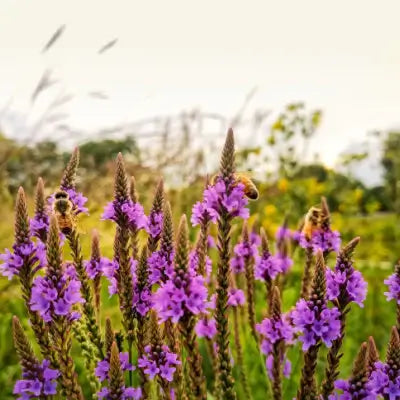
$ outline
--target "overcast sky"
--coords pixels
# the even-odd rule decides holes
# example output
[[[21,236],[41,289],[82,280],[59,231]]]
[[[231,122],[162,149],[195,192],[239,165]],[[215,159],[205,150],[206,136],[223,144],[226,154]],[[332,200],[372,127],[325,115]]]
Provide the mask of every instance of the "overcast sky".
[[[91,1],[12,1],[0,0],[1,8],[0,33],[0,108],[7,106],[3,116],[3,127],[8,135],[22,135],[46,101],[41,98],[32,110],[29,101],[31,93],[44,70],[50,67],[60,82],[53,91],[72,93],[75,97],[68,107],[69,123],[83,129],[94,129],[157,114],[166,114],[196,107],[229,115],[236,111],[251,88],[258,87],[252,106],[277,110],[290,101],[303,100],[310,107],[321,107],[326,112],[323,124],[313,148],[318,149],[326,163],[332,165],[341,151],[353,143],[363,142],[368,131],[400,126],[400,32],[399,27],[400,1],[343,0],[329,1],[314,0],[230,1],[213,0],[187,1]],[[52,34],[61,24],[66,24],[66,30],[54,47],[42,55],[41,49]],[[118,38],[117,44],[102,55],[97,54],[98,48],[113,38]],[[108,100],[93,99],[87,95],[92,91],[101,91],[110,96]]]

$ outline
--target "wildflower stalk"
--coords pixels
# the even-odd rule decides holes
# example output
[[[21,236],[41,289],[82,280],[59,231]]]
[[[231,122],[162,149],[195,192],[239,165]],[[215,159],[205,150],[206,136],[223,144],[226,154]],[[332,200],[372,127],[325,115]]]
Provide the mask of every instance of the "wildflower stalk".
[[[51,361],[52,365],[56,368],[57,364],[57,360],[56,353],[52,351],[51,341],[50,341],[48,329],[44,322],[36,311],[31,310],[30,303],[32,291],[32,286],[33,278],[36,272],[34,268],[35,260],[31,257],[21,266],[19,274],[19,279],[21,286],[22,296],[25,303],[31,325],[40,348],[43,357]],[[18,191],[16,203],[15,232],[15,242],[17,245],[29,242],[30,238],[29,219],[27,211],[26,196],[21,186]]]
[[[319,337],[315,344],[309,347],[309,348],[304,354],[304,363],[301,376],[300,387],[297,393],[297,400],[317,400],[318,396],[315,378],[316,367],[317,363],[318,352],[321,345],[321,340]],[[317,252],[314,277],[312,283],[312,288],[310,298],[315,304],[324,304],[326,293],[326,288],[325,265],[323,255],[321,252]]]
[[[111,347],[110,356],[109,382],[109,398],[115,400],[122,400],[125,398],[124,395],[125,383],[120,361],[119,356],[119,350],[115,341],[114,341]]]
[[[200,223],[200,233],[199,237],[196,251],[198,256],[198,273],[203,276],[205,275],[206,271],[206,261],[208,246],[208,235],[210,223],[210,217],[208,213],[205,213]]]
[[[239,370],[239,374],[242,387],[244,394],[244,399],[251,400],[252,398],[248,381],[244,363],[243,354],[243,350],[240,338],[239,319],[237,307],[232,307],[233,315],[234,336],[235,346],[237,357],[236,362],[238,366]]]
[[[101,275],[100,273],[95,276],[93,280],[93,291],[95,298],[95,304],[97,315],[97,319],[99,323],[100,319],[100,313],[101,291]],[[93,230],[92,234],[91,249],[91,259],[96,262],[99,263],[101,259],[100,247],[99,242],[99,236],[97,230]]]
[[[108,358],[110,357],[111,349],[112,345],[115,340],[115,336],[112,327],[110,318],[106,318],[104,344],[106,357]]]
[[[324,399],[328,400],[329,395],[334,391],[334,383],[338,376],[340,371],[339,370],[340,359],[342,358],[343,354],[341,350],[345,334],[346,317],[350,310],[349,305],[351,301],[345,292],[341,291],[337,299],[333,302],[340,312],[340,336],[332,342],[332,345],[327,354],[327,365],[325,371],[325,379],[322,384],[322,388],[321,393]],[[340,252],[338,256],[339,263],[347,264],[351,262],[351,258],[355,248],[359,242],[358,236],[348,243]]]
[[[79,342],[84,360],[84,363],[86,371],[91,373],[89,384],[94,394],[100,389],[100,383],[99,381],[93,372],[95,367],[98,355],[98,350],[89,339],[87,330],[83,320],[77,320],[72,325],[72,329],[75,339]]]
[[[285,342],[281,339],[276,341],[273,345],[272,354],[273,358],[272,373],[272,386],[273,396],[274,400],[282,400],[282,370],[283,366],[282,362],[284,353]],[[280,292],[277,286],[272,289],[271,300],[271,307],[270,312],[271,318],[277,321],[281,321],[281,303]]]
[[[148,341],[148,332],[149,314],[142,315],[138,312],[136,316],[137,320],[137,342],[138,358],[141,358],[145,353],[145,346]],[[146,287],[148,282],[148,270],[147,261],[148,251],[146,245],[142,250],[138,266],[137,273],[137,281],[138,281],[136,290],[140,293],[142,289]],[[147,376],[142,369],[139,369],[143,399],[147,399],[149,395],[148,384],[149,381]]]
[[[73,227],[71,231],[66,236],[69,243],[76,272],[81,283],[81,294],[85,301],[82,307],[84,315],[86,319],[86,324],[90,339],[97,349],[97,356],[100,360],[104,357],[103,352],[103,347],[99,328],[96,317],[96,312],[93,303],[93,297],[89,278],[83,262],[83,258],[79,235],[75,227]]]
[[[76,147],[71,155],[70,159],[64,171],[64,172],[60,185],[60,189],[62,190],[75,189],[76,183],[76,176],[79,163],[79,148]]]
[[[215,315],[217,327],[218,363],[218,384],[220,385],[222,396],[222,400],[236,400],[236,395],[234,389],[234,384],[229,352],[229,331],[227,305],[228,301],[229,278],[230,262],[230,239],[232,218],[226,210],[223,210],[218,221],[218,250],[219,256],[218,260],[216,313]],[[222,155],[220,173],[222,178],[227,181],[232,180],[234,172],[234,142],[233,131],[229,129]]]
[[[34,353],[30,343],[26,336],[19,320],[16,316],[13,316],[12,324],[13,332],[13,337],[14,345],[22,367],[24,371],[25,370],[29,371],[35,368],[39,362]]]
[[[153,311],[151,311],[150,318],[150,343],[154,349],[158,349],[162,346],[162,341],[157,320],[157,314]],[[159,385],[162,390],[161,396],[162,400],[171,400],[171,393],[170,395],[171,386],[170,382],[163,378],[158,374],[157,377],[157,381]]]
[[[392,371],[393,376],[398,376],[400,368],[400,339],[399,334],[397,328],[393,325],[391,332],[391,334],[387,350],[386,358],[386,362],[390,367]]]
[[[164,184],[162,179],[160,179],[159,183],[158,183],[154,197],[152,206],[150,212],[149,218],[150,222],[154,215],[162,213],[164,204]],[[158,243],[161,237],[161,233],[154,236],[150,234],[148,237],[147,246],[150,254],[157,250]]]
[[[256,343],[258,343],[258,338],[255,326],[256,325],[255,318],[255,300],[254,293],[255,295],[254,284],[254,261],[252,256],[244,256],[245,270],[246,284],[247,304],[247,308],[249,323],[251,331]],[[250,247],[250,241],[248,227],[245,221],[243,225],[242,236],[242,242],[246,244]]]
[[[307,298],[308,296],[309,291],[312,278],[312,270],[313,254],[313,250],[311,246],[310,246],[305,249],[305,263],[303,275],[302,280],[301,290],[300,297],[303,298]]]
[[[132,227],[130,232],[131,248],[132,253],[132,257],[134,260],[138,260],[139,253],[138,240],[138,230],[136,227]],[[130,182],[130,197],[133,203],[137,203],[139,199],[138,193],[136,189],[136,182],[134,177],[132,175]]]
[[[363,342],[360,348],[356,358],[353,366],[352,375],[349,382],[351,386],[355,387],[359,387],[364,385],[367,380],[368,376],[367,362],[368,354],[368,347],[366,342]]]
[[[196,318],[192,313],[186,312],[180,320],[178,327],[182,337],[183,344],[187,351],[187,361],[189,369],[188,374],[189,374],[191,391],[196,399],[206,400],[205,378],[203,373],[202,364],[202,358],[199,351],[197,340],[197,336],[195,332]],[[184,273],[188,273],[189,250],[188,241],[188,229],[186,217],[187,216],[183,215],[180,222],[177,234],[177,241],[175,257],[175,271]]]
[[[119,267],[117,273],[118,293],[121,313],[123,317],[122,321],[127,337],[129,357],[129,361],[132,362],[133,356],[133,344],[135,333],[135,323],[132,310],[133,298],[133,283],[131,271],[131,265],[129,257],[129,248],[130,230],[129,223],[126,217],[122,212],[117,212],[117,225],[114,244],[114,260],[118,263]],[[119,152],[116,162],[116,168],[114,184],[114,197],[115,201],[127,201],[130,197],[127,176],[123,160],[122,154]],[[131,386],[133,379],[132,372],[130,371],[129,375]]]
[[[174,354],[181,354],[181,345],[178,337],[176,328],[170,319],[167,319],[164,324],[164,331],[163,333],[166,340],[168,346]],[[176,391],[177,397],[178,400],[185,400],[187,397],[185,393],[182,365],[176,365],[176,369],[174,374],[173,385]]]
[[[61,373],[60,382],[64,396],[69,399],[74,400],[83,400],[83,394],[78,382],[77,376],[71,354],[72,341],[71,338],[71,322],[64,316],[54,315],[50,325],[50,332],[54,345],[55,350],[58,354],[59,364],[59,369]],[[52,277],[53,281],[58,282],[62,281],[62,260],[58,226],[56,218],[52,217],[50,221],[50,227],[47,248],[47,273]]]
[[[44,184],[42,178],[39,178],[37,184],[35,194],[35,214],[38,215],[46,215],[46,205],[45,201]],[[47,233],[45,229],[40,229],[38,233],[39,235],[39,239],[44,243],[48,242],[47,241]]]
[[[261,250],[262,254],[266,254],[270,252],[269,247],[267,236],[265,231],[262,227],[260,230],[261,242]],[[268,274],[265,278],[266,295],[268,310],[269,312],[272,292],[272,280]]]
[[[368,372],[368,378],[371,374],[373,370],[374,371],[375,367],[375,363],[379,360],[379,354],[373,337],[371,335],[368,340],[367,347],[367,360],[366,360]]]
[[[396,306],[396,322],[398,331],[400,334],[400,306],[397,301]],[[395,270],[394,272],[397,277],[398,280],[400,280],[400,259],[395,266]]]

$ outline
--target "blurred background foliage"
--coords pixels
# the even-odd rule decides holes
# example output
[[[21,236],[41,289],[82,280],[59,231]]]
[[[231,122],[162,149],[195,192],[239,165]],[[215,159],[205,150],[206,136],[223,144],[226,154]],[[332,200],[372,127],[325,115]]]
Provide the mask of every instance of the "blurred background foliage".
[[[383,172],[382,183],[374,187],[367,186],[350,172],[369,155],[364,152],[343,154],[336,169],[328,168],[315,156],[309,157],[309,146],[323,119],[322,110],[308,110],[303,103],[291,103],[271,122],[268,110],[260,110],[245,122],[240,112],[232,118],[195,112],[151,120],[154,135],[139,135],[136,131],[123,137],[105,138],[83,142],[80,146],[81,156],[78,187],[89,199],[90,215],[81,219],[84,253],[88,255],[89,233],[94,226],[100,230],[105,256],[112,255],[113,225],[99,220],[103,207],[112,197],[114,161],[117,152],[123,152],[129,173],[135,176],[141,201],[148,213],[156,184],[161,175],[165,177],[168,197],[172,205],[175,221],[184,212],[189,214],[192,206],[201,196],[208,174],[212,174],[217,170],[220,144],[228,125],[233,126],[240,140],[240,126],[251,123],[251,131],[262,135],[262,143],[256,146],[237,146],[237,169],[248,172],[255,178],[260,194],[259,200],[250,204],[251,212],[250,223],[257,227],[263,226],[272,240],[277,228],[286,217],[292,230],[297,227],[302,217],[311,206],[319,203],[321,196],[325,196],[331,209],[333,227],[341,232],[344,242],[360,235],[362,240],[356,252],[356,263],[368,279],[369,291],[365,309],[354,308],[350,314],[341,371],[343,377],[349,373],[353,359],[361,342],[373,333],[382,354],[388,338],[390,325],[395,321],[394,304],[385,302],[383,281],[390,273],[400,254],[400,131],[380,132],[375,134],[381,142],[380,160]],[[19,185],[27,191],[31,212],[33,207],[33,194],[38,175],[44,178],[48,195],[57,185],[70,152],[63,147],[62,141],[48,139],[27,145],[0,135],[0,248],[9,247],[13,241],[13,200]],[[1,399],[12,399],[11,389],[20,372],[11,340],[11,317],[15,314],[21,317],[25,315],[17,281],[0,280],[0,387]],[[263,399],[265,390],[263,364],[248,331],[243,333],[244,352],[255,399]],[[295,253],[295,265],[289,277],[284,294],[285,310],[289,309],[298,297],[303,261],[301,251]],[[285,398],[293,398],[300,369],[299,350],[296,346],[290,353],[294,368],[293,378],[285,383]],[[265,290],[260,284],[257,288],[257,313],[260,321],[265,311]],[[117,316],[116,299],[109,300],[104,283],[103,300],[107,310],[102,315]],[[211,138],[205,134],[204,121],[209,119],[218,120],[218,128]],[[212,380],[210,365],[206,363],[208,379]],[[235,226],[234,235],[238,235],[241,227]],[[190,239],[195,240],[196,232],[192,230]],[[79,372],[83,367],[79,360],[77,367]],[[335,263],[332,256],[328,262],[331,266]],[[75,343],[75,353],[80,352]],[[82,383],[87,378],[81,374]]]

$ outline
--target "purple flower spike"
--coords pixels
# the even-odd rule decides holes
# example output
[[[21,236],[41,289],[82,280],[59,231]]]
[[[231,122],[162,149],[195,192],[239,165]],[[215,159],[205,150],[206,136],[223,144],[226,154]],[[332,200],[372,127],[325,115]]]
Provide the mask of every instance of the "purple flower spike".
[[[252,258],[256,260],[259,258],[258,253],[258,246],[260,242],[260,239],[258,235],[252,234],[248,241],[241,241],[236,244],[234,248],[234,255],[231,261],[231,268],[234,273],[239,273],[244,271],[245,267],[245,259]]]
[[[186,313],[197,315],[206,311],[207,301],[207,290],[204,284],[204,277],[197,275],[193,275],[188,271],[180,274],[174,272],[173,278],[164,283],[157,291],[154,296],[154,307],[158,314],[161,322],[171,319],[175,323],[179,321]]]
[[[163,221],[163,213],[161,212],[151,212],[147,220],[146,229],[147,233],[152,237],[154,238],[159,237],[162,231]]]
[[[80,291],[81,285],[80,281],[76,277],[75,269],[69,265],[63,265],[64,272],[60,281],[55,283],[50,275],[42,276],[38,276],[33,282],[30,306],[33,311],[37,311],[44,320],[44,321],[49,322],[53,320],[55,316],[68,316],[68,319],[73,320],[78,318],[80,314],[73,311],[73,307],[79,303],[85,303]]]
[[[167,279],[172,277],[173,273],[174,266],[173,262],[174,258],[174,251],[169,252],[165,251],[162,247],[160,249],[152,253],[148,259],[148,264],[150,272],[149,281],[151,285],[161,282],[166,281]]]
[[[248,200],[244,193],[244,185],[233,181],[228,182],[218,177],[214,185],[208,185],[203,194],[203,201],[195,204],[192,211],[191,223],[198,226],[205,217],[214,223],[219,219],[222,213],[228,213],[230,218],[239,217],[246,220],[249,216],[249,211],[246,207]]]
[[[400,306],[400,265],[398,265],[395,272],[387,278],[384,282],[388,287],[389,291],[384,293],[387,299],[387,301],[394,300],[396,301],[398,306]]]
[[[105,206],[104,211],[102,216],[102,220],[111,220],[117,222],[122,219],[126,220],[128,224],[131,229],[139,230],[145,228],[147,225],[147,218],[144,213],[143,206],[139,203],[134,203],[130,200],[115,200],[109,203]]]
[[[266,363],[268,373],[271,379],[273,378],[273,345],[279,341],[285,345],[293,344],[294,332],[287,315],[282,315],[279,319],[269,318],[264,319],[261,323],[256,326],[257,331],[261,334],[262,338],[261,349],[262,353],[267,356]],[[283,371],[284,376],[288,378],[290,376],[291,368],[291,364],[282,351],[282,358],[281,362],[284,366]]]
[[[193,226],[200,225],[205,221],[211,221],[211,222],[215,223],[217,219],[217,214],[213,211],[208,209],[208,208],[205,203],[206,202],[199,202],[199,201],[194,204],[192,211],[191,222]]]
[[[377,395],[381,395],[390,400],[397,400],[400,395],[400,375],[398,370],[392,368],[389,364],[378,361],[375,364],[375,369],[372,373],[370,379],[368,383],[368,387],[374,395],[378,398]]]
[[[44,213],[36,213],[32,219],[30,221],[30,229],[32,233],[32,235],[38,238],[46,237],[47,234],[49,230],[49,218],[47,214],[43,212]]]
[[[176,368],[176,366],[182,364],[178,359],[176,354],[170,351],[169,347],[165,345],[161,346],[153,346],[147,345],[144,350],[145,350],[144,355],[138,359],[138,365],[149,378],[154,379],[157,375],[169,382],[172,382],[173,378]]]
[[[38,241],[37,245],[30,240],[22,243],[15,243],[13,246],[13,253],[9,249],[5,249],[5,253],[0,254],[0,260],[3,261],[0,265],[0,274],[11,279],[14,275],[18,275],[22,266],[29,264],[33,266],[37,264],[36,268],[39,269],[45,264],[45,248],[42,242]]]
[[[334,270],[327,268],[326,272],[327,294],[327,298],[330,300],[338,299],[342,309],[351,302],[354,302],[362,308],[367,292],[367,283],[360,272],[354,269],[352,259],[351,257],[354,250],[359,241],[359,238],[355,238],[339,252]]]
[[[291,230],[285,225],[281,226],[280,226],[276,232],[276,233],[275,237],[278,242],[280,242],[287,239],[291,239],[292,235]]]
[[[240,289],[235,288],[231,288],[229,289],[228,298],[228,305],[234,307],[240,306],[244,304],[245,302],[245,297],[244,292]]]
[[[102,382],[107,379],[108,379],[108,375],[110,367],[109,359],[108,358],[106,359],[98,362],[98,363],[95,369],[95,375],[99,378],[100,382]],[[135,367],[129,363],[129,354],[126,352],[120,352],[119,355],[121,366],[122,371],[131,371],[135,370]]]
[[[29,370],[23,372],[23,379],[16,382],[14,387],[13,394],[19,395],[18,400],[23,400],[46,397],[56,394],[57,381],[56,380],[60,374],[59,371],[49,368],[50,364],[49,360],[44,360],[41,364],[36,366],[36,368]]]
[[[341,243],[340,232],[336,231],[318,229],[312,232],[310,241],[308,240],[305,234],[301,233],[297,236],[298,238],[299,245],[305,249],[310,247],[313,249],[313,253],[316,254],[318,251],[327,252],[333,251],[338,252],[340,248]]]
[[[201,318],[197,323],[195,329],[196,333],[198,337],[205,337],[209,339],[212,339],[216,334],[217,333],[216,322],[214,318],[208,319],[210,318]]]
[[[86,271],[90,279],[94,279],[102,275],[103,275],[103,271],[107,270],[112,262],[112,261],[104,257],[101,257],[99,261],[94,259],[90,259],[90,260],[84,262],[84,265],[86,269]]]
[[[316,307],[313,301],[307,301],[304,299],[300,299],[297,303],[295,309],[292,311],[291,316],[295,331],[301,333],[299,339],[303,344],[303,351],[307,351],[312,346],[316,344],[318,340],[322,340],[328,348],[331,346],[333,340],[337,339],[340,335],[340,311],[335,307],[331,309],[327,308],[325,302],[318,307]]]

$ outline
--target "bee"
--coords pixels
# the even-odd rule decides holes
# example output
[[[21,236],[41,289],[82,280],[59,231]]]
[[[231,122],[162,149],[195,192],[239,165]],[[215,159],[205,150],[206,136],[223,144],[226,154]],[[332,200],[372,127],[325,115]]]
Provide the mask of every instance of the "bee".
[[[62,190],[60,190],[55,193],[53,207],[53,212],[57,219],[59,227],[62,233],[67,234],[71,233],[72,230],[75,226],[75,216],[73,212],[73,205],[69,197],[68,193]]]
[[[323,217],[323,213],[321,208],[315,207],[311,207],[307,214],[306,214],[302,228],[302,233],[304,233],[306,238],[310,240],[314,231],[319,228],[321,224],[321,220]]]
[[[237,172],[235,173],[234,174],[234,179],[236,184],[240,183],[243,184],[244,188],[244,192],[245,196],[249,198],[251,200],[257,200],[259,196],[259,194],[258,190],[256,186],[249,176],[249,175],[243,172]],[[217,174],[212,177],[211,182],[212,186],[216,183],[217,179],[220,176]]]

